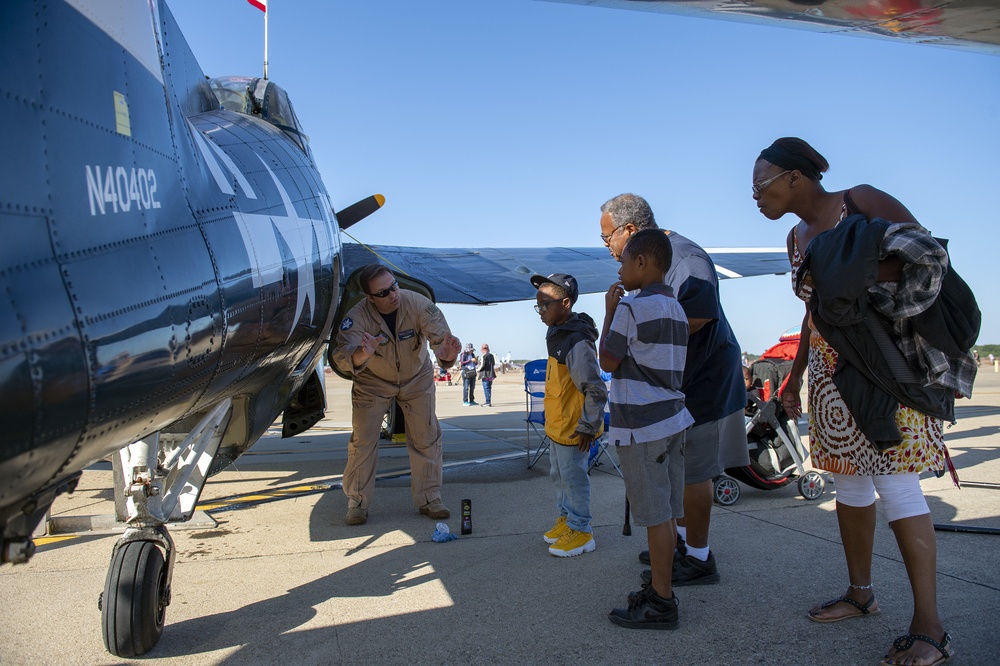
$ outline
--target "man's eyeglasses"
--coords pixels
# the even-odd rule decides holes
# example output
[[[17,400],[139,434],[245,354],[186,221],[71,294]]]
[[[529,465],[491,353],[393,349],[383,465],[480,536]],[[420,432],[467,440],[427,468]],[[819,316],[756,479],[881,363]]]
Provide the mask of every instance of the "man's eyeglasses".
[[[397,281],[394,280],[391,285],[387,288],[377,292],[369,294],[371,296],[377,298],[385,298],[391,293],[399,289]]]
[[[549,300],[545,300],[535,305],[534,309],[536,313],[541,314],[546,311],[550,304],[554,303],[559,302],[564,299],[551,299]]]
[[[761,182],[752,184],[752,189],[754,194],[759,194],[767,187],[778,178],[782,176],[791,172],[791,170],[786,170],[773,177]]]
[[[605,245],[609,244],[611,239],[613,238],[617,231],[621,229],[625,225],[621,225],[623,226],[616,227],[610,234],[606,235],[602,233],[600,236]]]

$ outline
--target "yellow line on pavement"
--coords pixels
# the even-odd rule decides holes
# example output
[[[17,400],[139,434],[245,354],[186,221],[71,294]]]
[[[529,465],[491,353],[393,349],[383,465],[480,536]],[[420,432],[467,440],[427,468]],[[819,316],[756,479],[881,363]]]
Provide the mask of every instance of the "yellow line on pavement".
[[[327,490],[331,489],[331,484],[307,484],[264,492],[256,492],[234,496],[210,502],[200,503],[196,508],[203,511],[208,512],[243,504],[261,501],[284,498],[300,494]]]
[[[69,535],[62,535],[50,536],[34,538],[33,540],[36,546],[42,546],[65,541],[76,538],[81,534],[71,534]]]

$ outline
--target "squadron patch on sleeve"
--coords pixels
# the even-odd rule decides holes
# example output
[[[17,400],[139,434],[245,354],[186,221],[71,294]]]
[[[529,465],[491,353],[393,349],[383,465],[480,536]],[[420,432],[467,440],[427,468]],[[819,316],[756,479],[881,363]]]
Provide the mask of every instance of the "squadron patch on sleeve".
[[[345,331],[349,329],[353,326],[353,321],[349,316],[343,320],[341,324],[340,329]]]

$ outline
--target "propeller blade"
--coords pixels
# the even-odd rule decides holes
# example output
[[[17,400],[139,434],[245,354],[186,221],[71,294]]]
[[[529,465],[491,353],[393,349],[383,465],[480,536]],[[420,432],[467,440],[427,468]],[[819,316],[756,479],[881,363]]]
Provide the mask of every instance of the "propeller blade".
[[[384,204],[385,200],[384,196],[380,194],[375,194],[351,205],[336,213],[339,226],[342,230],[346,230],[353,225],[376,211]]]

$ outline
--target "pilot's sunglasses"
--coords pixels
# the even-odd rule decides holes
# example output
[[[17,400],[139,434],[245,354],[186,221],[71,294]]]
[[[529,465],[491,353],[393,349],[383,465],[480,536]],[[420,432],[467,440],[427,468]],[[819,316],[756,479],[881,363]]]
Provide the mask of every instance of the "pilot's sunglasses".
[[[377,292],[370,294],[372,296],[376,298],[385,298],[391,293],[398,290],[398,283],[394,280],[392,284],[387,288]]]

